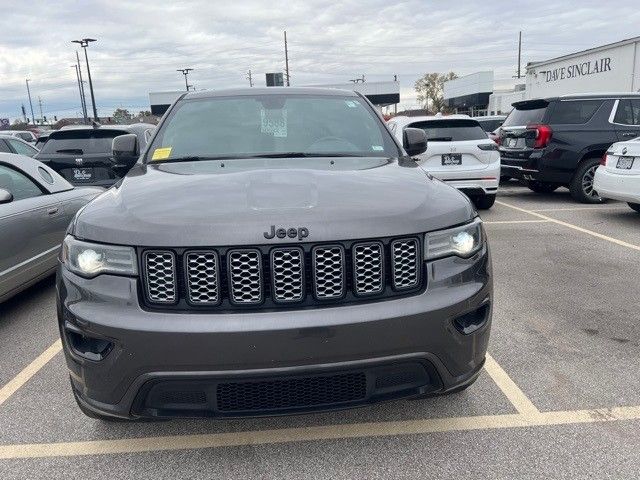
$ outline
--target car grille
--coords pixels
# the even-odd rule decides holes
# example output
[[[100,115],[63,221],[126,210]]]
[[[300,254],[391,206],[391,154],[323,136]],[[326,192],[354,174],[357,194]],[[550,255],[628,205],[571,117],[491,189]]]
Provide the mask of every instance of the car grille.
[[[302,307],[323,304],[348,303],[415,293],[423,287],[421,245],[417,237],[345,242],[324,245],[302,244],[298,246],[201,249],[155,249],[141,251],[145,303],[150,307],[205,310],[210,309],[226,310],[294,306]]]

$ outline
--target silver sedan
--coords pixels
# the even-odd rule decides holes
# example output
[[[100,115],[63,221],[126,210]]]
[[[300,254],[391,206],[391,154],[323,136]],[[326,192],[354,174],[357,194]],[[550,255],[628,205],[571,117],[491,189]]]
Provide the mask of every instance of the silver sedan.
[[[53,170],[38,161],[23,155],[0,153],[0,302],[4,301],[40,280],[55,272],[58,252],[68,226],[77,211],[88,202],[105,190],[98,187],[74,187]]]

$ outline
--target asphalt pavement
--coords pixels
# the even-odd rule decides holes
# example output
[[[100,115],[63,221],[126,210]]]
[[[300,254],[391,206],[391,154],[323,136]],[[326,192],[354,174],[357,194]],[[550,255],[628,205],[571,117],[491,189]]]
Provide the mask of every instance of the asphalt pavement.
[[[105,423],[85,418],[76,407],[69,388],[65,365],[56,345],[55,288],[52,279],[42,282],[0,307],[0,479],[84,479],[93,477],[166,479],[253,478],[329,479],[422,478],[473,479],[552,478],[637,479],[640,475],[640,309],[638,279],[640,275],[640,216],[620,202],[584,206],[573,202],[565,189],[539,196],[512,182],[503,188],[493,209],[482,214],[491,243],[495,277],[495,304],[489,363],[477,382],[462,394],[417,401],[398,401],[348,411],[262,419],[218,420],[179,420],[149,423]]]

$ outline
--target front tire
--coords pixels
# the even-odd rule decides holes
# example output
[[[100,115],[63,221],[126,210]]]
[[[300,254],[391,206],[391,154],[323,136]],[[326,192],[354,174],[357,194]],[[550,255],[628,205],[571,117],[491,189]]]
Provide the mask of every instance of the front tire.
[[[537,193],[550,193],[555,191],[559,186],[559,185],[547,182],[544,182],[531,180],[527,182],[527,187],[531,190]]]
[[[478,210],[486,210],[490,208],[494,205],[496,198],[496,194],[489,194],[473,197],[472,200]]]
[[[628,204],[630,208],[639,213],[640,213],[640,203],[631,203],[629,202]]]
[[[600,163],[599,158],[589,158],[582,162],[579,166],[569,186],[569,189],[572,197],[579,202],[592,204],[603,203],[605,200],[597,194],[597,193],[594,189],[594,181],[595,173]]]

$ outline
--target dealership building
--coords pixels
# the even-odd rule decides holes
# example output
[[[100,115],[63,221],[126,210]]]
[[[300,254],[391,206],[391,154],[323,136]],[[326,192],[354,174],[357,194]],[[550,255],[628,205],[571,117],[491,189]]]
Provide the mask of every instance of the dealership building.
[[[531,62],[526,65],[526,75],[512,89],[500,90],[494,87],[493,71],[479,72],[446,82],[444,88],[445,104],[458,113],[466,113],[477,116],[482,115],[505,114],[511,110],[511,104],[516,101],[527,99],[550,97],[576,93],[633,92],[640,91],[640,36],[573,53],[543,61]]]

